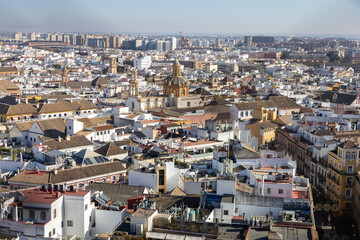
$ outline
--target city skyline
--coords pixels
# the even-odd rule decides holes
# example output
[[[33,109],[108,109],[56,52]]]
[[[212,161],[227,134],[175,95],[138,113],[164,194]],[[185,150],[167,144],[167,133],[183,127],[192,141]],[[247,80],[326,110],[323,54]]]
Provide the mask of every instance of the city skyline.
[[[338,1],[334,0],[319,0],[315,2],[309,0],[294,2],[280,0],[272,1],[266,1],[262,0],[254,2],[236,1],[228,1],[220,6],[213,1],[198,1],[194,2],[188,1],[169,3],[165,1],[150,2],[141,0],[136,2],[107,1],[101,5],[94,1],[62,1],[61,5],[56,5],[57,2],[40,0],[34,1],[26,1],[22,0],[14,2],[1,2],[0,19],[0,31],[47,32],[117,33],[137,33],[172,34],[181,31],[187,34],[230,34],[237,35],[254,34],[277,35],[360,35],[360,29],[356,26],[360,19],[359,13],[360,3],[355,0]]]

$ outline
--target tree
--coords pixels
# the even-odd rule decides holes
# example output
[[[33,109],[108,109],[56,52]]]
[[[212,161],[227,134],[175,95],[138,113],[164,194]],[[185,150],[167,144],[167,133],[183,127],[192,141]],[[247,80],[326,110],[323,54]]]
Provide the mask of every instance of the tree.
[[[328,57],[330,62],[336,62],[340,60],[340,59],[339,55],[337,51],[332,51],[328,52],[326,56]]]

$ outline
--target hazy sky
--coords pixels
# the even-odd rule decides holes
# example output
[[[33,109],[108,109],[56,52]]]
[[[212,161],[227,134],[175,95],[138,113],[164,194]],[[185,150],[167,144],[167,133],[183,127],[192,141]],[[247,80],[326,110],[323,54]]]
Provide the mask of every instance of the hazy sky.
[[[256,34],[360,34],[360,0],[216,0],[129,0],[6,0],[0,0],[0,31],[19,31],[30,32],[34,31],[49,32],[102,32],[121,33],[126,32],[137,33],[177,33],[181,31],[185,33],[223,33],[244,34],[249,33]]]

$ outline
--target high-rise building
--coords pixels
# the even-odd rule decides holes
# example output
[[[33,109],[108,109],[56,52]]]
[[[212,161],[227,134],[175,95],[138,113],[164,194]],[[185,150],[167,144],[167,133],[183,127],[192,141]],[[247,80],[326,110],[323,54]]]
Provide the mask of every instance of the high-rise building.
[[[156,43],[156,50],[161,51],[163,51],[163,47],[164,41],[162,40],[157,40]]]
[[[172,37],[171,36],[170,41],[171,46],[170,47],[172,51],[176,49],[177,47],[177,41],[176,37]]]
[[[13,38],[17,41],[21,39],[22,37],[22,33],[20,32],[16,32],[13,34]]]
[[[63,42],[65,43],[69,43],[70,45],[70,36],[68,35],[64,35],[63,38]]]
[[[271,44],[275,43],[275,37],[271,36],[252,36],[252,43],[260,43],[269,44],[273,43]]]
[[[36,39],[36,33],[34,32],[32,33],[30,33],[30,38],[29,36],[30,41],[35,41]]]
[[[244,39],[244,46],[248,46],[248,47],[252,45],[252,36],[245,36]]]
[[[163,51],[170,51],[171,49],[171,43],[168,41],[164,41],[163,46]]]
[[[220,39],[218,39],[220,38],[216,39],[216,47],[219,48],[220,48]]]
[[[121,46],[121,38],[118,36],[111,36],[109,40],[109,47],[112,48],[120,48]]]

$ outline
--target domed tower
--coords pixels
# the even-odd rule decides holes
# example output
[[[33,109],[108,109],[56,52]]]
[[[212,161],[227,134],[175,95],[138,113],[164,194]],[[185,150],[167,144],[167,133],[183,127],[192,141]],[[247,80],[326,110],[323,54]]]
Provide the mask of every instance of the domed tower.
[[[163,89],[163,95],[168,97],[172,94],[177,97],[188,96],[189,94],[189,81],[184,78],[181,74],[181,66],[177,59],[172,67],[172,75],[166,78],[164,82]]]

